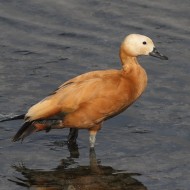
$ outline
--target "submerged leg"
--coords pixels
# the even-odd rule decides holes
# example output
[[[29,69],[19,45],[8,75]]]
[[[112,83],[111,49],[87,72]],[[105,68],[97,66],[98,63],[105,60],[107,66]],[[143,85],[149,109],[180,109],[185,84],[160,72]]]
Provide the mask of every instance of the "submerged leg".
[[[68,149],[70,153],[70,157],[71,159],[74,158],[79,158],[79,154],[78,145],[75,143],[71,144],[69,143],[67,144],[68,148]]]
[[[75,144],[76,142],[76,140],[78,136],[78,129],[74,128],[70,128],[70,130],[67,140],[68,144]]]

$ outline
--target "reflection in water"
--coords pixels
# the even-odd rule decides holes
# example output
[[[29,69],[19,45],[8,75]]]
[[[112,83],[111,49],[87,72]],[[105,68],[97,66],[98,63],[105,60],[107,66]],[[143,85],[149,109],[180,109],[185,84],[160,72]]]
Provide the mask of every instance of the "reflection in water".
[[[89,155],[90,162],[89,166],[79,166],[73,167],[76,163],[73,159],[79,156],[78,148],[76,144],[75,146],[69,146],[70,156],[71,157],[61,160],[61,164],[57,168],[50,171],[44,171],[37,169],[29,169],[23,165],[17,166],[13,166],[16,171],[21,173],[25,179],[16,177],[9,180],[20,186],[26,187],[33,190],[109,190],[148,190],[143,184],[132,177],[140,174],[124,173],[121,171],[116,170],[109,166],[105,166],[101,165],[97,162],[96,155],[94,150],[90,150],[90,157]]]

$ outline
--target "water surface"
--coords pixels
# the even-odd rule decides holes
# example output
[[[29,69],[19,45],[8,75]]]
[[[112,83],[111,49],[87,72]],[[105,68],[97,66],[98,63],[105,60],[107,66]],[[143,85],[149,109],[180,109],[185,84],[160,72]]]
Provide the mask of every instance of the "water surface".
[[[89,157],[88,136],[87,131],[80,131],[78,142],[78,148],[73,152],[63,143],[68,134],[68,130],[56,131],[49,133],[39,133],[29,137],[22,143],[12,143],[11,139],[23,121],[13,121],[0,124],[0,160],[1,164],[0,173],[0,189],[22,190],[39,188],[60,189],[107,189],[128,189],[132,188],[136,190],[188,190],[190,185],[190,145],[189,118],[190,103],[189,98],[190,94],[189,75],[190,66],[189,62],[190,6],[189,0],[178,1],[174,0],[163,0],[157,1],[141,0],[137,1],[129,0],[106,0],[102,1],[98,0],[93,1],[81,0],[76,1],[56,0],[16,1],[9,0],[0,2],[0,102],[1,110],[0,115],[1,119],[23,113],[31,106],[58,87],[64,81],[74,76],[88,71],[100,69],[121,68],[118,54],[120,43],[127,34],[134,33],[144,34],[151,37],[160,51],[169,57],[169,62],[150,57],[145,57],[138,59],[147,71],[149,77],[148,88],[141,98],[129,109],[120,115],[104,123],[103,128],[97,137],[96,152]],[[85,186],[87,184],[98,185],[93,187]]]

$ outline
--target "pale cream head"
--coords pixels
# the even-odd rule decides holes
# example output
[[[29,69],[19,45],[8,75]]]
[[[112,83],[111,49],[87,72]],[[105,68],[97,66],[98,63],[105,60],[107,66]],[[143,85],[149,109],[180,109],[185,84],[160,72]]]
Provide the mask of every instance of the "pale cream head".
[[[153,41],[149,38],[146,36],[138,34],[129,34],[124,40],[121,46],[122,50],[129,56],[134,57],[136,57],[140,55],[148,55],[152,52],[155,47]]]

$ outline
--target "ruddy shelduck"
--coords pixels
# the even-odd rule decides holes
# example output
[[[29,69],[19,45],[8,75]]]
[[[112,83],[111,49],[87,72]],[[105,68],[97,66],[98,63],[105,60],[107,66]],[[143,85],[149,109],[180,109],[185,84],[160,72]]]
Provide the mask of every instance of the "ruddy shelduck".
[[[150,55],[165,60],[169,59],[158,52],[152,40],[144,35],[134,34],[129,34],[124,40],[121,45],[119,54],[122,65],[122,70],[101,70],[89,72],[78,76],[64,83],[54,92],[41,101],[30,108],[24,118],[25,122],[13,138],[13,141],[23,140],[25,137],[34,132],[45,130],[66,128],[85,129],[89,129],[89,135],[90,147],[94,148],[97,133],[101,128],[103,121],[117,115],[125,110],[141,96],[147,85],[147,75],[145,70],[140,65],[137,60],[137,57],[143,55]]]

